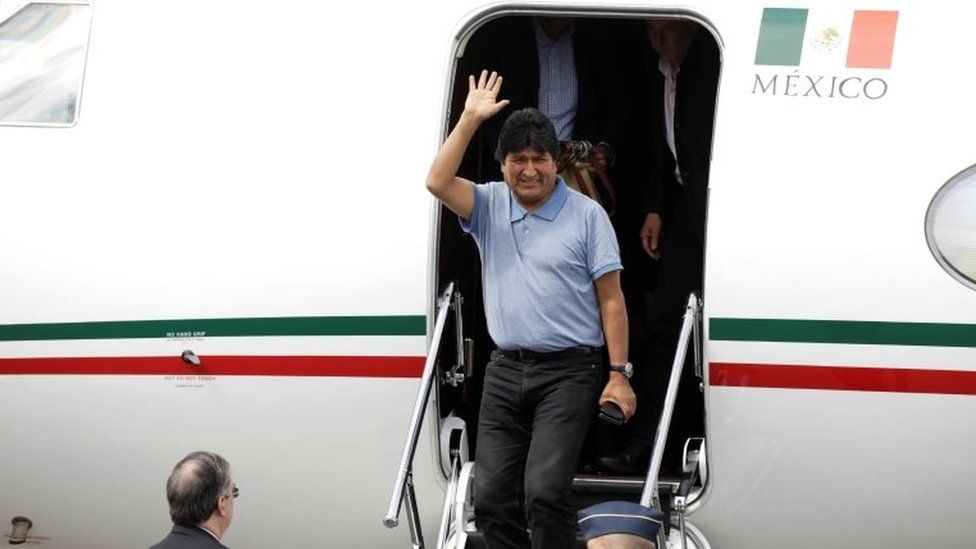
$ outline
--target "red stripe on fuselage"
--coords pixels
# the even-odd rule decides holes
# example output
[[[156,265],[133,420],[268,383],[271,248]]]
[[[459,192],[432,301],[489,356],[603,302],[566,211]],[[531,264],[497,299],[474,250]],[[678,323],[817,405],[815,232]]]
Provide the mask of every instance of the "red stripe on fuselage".
[[[856,391],[968,395],[976,395],[976,372],[965,371],[865,367],[727,363],[714,363],[710,364],[710,385],[714,386]]]
[[[187,364],[179,357],[68,357],[46,358],[0,358],[0,375],[195,375],[280,376],[359,377],[398,378],[415,378],[421,376],[425,361],[424,357],[384,356],[200,356],[200,366]]]

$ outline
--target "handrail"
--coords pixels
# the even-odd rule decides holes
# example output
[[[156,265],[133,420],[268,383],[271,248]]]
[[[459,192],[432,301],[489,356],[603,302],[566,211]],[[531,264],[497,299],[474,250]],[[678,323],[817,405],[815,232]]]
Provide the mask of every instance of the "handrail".
[[[663,458],[664,448],[677,396],[677,392],[692,330],[697,334],[700,302],[697,296],[693,292],[689,297],[672,367],[663,409],[659,421],[655,437],[652,456],[649,466],[640,502],[641,506],[660,508],[659,496],[657,482]]]
[[[412,464],[419,436],[435,375],[435,365],[449,309],[451,305],[455,285],[452,281],[438,299],[438,311],[430,348],[427,355],[407,438],[403,450],[388,510],[383,522],[389,528],[395,528],[399,523],[399,516],[408,482],[412,485]],[[419,528],[420,523],[415,511],[415,501],[411,501],[411,532],[416,547],[419,535],[419,547],[423,546]],[[411,489],[408,493],[413,500]],[[416,526],[416,536],[414,531]]]

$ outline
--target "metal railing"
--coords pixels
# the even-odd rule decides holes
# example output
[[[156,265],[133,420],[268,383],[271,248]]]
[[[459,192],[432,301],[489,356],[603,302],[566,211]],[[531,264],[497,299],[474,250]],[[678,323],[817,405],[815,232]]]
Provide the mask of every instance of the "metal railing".
[[[696,368],[696,373],[699,367],[700,356],[697,346],[700,339],[699,332],[700,299],[692,293],[689,297],[680,333],[663,408],[656,431],[652,454],[640,502],[643,507],[661,509],[658,486],[658,480],[670,424],[676,402],[678,389],[689,342],[694,336]],[[658,547],[666,547],[663,536],[664,528],[659,535]],[[682,532],[682,541],[684,541],[684,532]]]
[[[407,515],[413,549],[423,549],[424,545],[423,534],[413,484],[413,461],[422,424],[436,373],[436,362],[448,313],[453,301],[455,284],[451,282],[438,299],[437,314],[430,350],[427,355],[420,386],[411,419],[407,439],[404,446],[388,510],[383,522],[389,529],[398,526],[400,511],[405,498],[407,501]]]

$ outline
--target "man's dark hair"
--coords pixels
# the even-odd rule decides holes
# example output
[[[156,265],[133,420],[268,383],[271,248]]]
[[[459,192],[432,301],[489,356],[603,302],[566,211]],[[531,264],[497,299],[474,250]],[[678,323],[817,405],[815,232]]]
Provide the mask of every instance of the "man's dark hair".
[[[508,153],[521,151],[527,148],[531,148],[541,153],[549,153],[555,160],[559,155],[559,146],[553,123],[543,114],[535,108],[524,108],[513,113],[507,118],[502,127],[494,157],[500,162],[504,162]]]
[[[223,457],[211,452],[196,451],[191,453],[176,464],[166,484],[167,498],[173,523],[181,525],[197,525],[206,521],[211,515],[221,496],[231,489],[230,465]]]

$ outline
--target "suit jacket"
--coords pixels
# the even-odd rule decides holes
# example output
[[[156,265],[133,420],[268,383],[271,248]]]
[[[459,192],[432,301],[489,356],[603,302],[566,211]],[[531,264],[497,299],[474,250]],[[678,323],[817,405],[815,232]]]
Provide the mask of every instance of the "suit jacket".
[[[538,94],[540,85],[538,53],[532,17],[504,17],[488,23],[473,36],[459,67],[459,79],[464,86],[454,91],[462,103],[467,90],[467,74],[479,75],[482,69],[495,70],[504,77],[500,98],[511,101],[507,107],[483,124],[480,139],[482,172],[481,179],[489,179],[498,173],[498,165],[493,155],[503,123],[513,111],[527,107],[538,107]],[[594,144],[604,142],[613,147],[618,146],[626,119],[625,97],[620,86],[616,52],[612,34],[597,23],[586,21],[577,21],[572,35],[575,65],[578,84],[578,101],[572,139],[588,140]],[[456,108],[456,115],[460,116],[460,109]]]
[[[169,535],[160,542],[149,549],[229,549],[223,545],[208,532],[197,526],[192,526],[174,525],[172,530]]]
[[[686,58],[681,65],[677,78],[674,122],[675,144],[686,201],[678,205],[673,199],[678,183],[674,176],[676,160],[666,141],[664,111],[664,77],[658,68],[659,58],[648,45],[644,63],[643,80],[638,86],[646,99],[637,103],[646,127],[650,128],[648,166],[650,184],[645,187],[644,202],[645,211],[661,213],[666,220],[678,217],[692,225],[696,234],[703,241],[716,95],[718,79],[719,55],[715,40],[703,29],[696,36]]]

